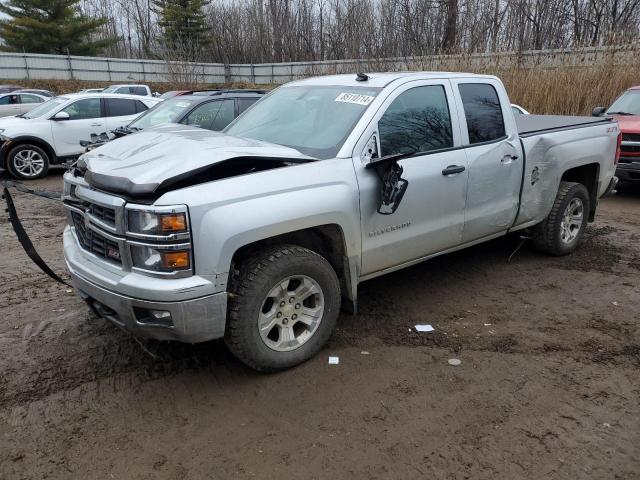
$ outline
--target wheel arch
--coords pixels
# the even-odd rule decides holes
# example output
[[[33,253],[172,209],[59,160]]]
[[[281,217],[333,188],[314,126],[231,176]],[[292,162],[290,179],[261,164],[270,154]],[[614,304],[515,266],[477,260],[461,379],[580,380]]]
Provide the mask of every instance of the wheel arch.
[[[591,223],[594,219],[598,201],[599,179],[600,165],[597,163],[591,163],[569,169],[562,173],[561,181],[575,182],[584,185],[589,193],[590,204],[589,211],[589,220]]]
[[[236,250],[232,257],[229,275],[233,275],[237,270],[237,266],[246,258],[266,247],[281,244],[291,244],[306,248],[324,257],[331,265],[339,278],[342,295],[342,308],[351,313],[355,313],[357,309],[357,266],[355,261],[348,255],[346,238],[341,226],[335,223],[315,226],[288,232],[265,238],[243,245]]]
[[[53,164],[57,163],[57,157],[53,148],[48,142],[38,137],[26,135],[13,138],[9,141],[4,143],[0,149],[0,165],[2,168],[6,168],[6,162],[8,153],[13,149],[18,146],[26,144],[32,144],[41,148],[46,152],[49,157],[49,163]]]

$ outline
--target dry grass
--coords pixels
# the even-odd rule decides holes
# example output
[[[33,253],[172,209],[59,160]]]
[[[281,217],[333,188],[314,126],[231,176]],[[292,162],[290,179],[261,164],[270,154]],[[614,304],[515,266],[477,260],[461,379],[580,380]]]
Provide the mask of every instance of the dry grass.
[[[410,70],[429,70],[462,71],[498,75],[505,84],[512,102],[517,103],[533,113],[546,114],[589,115],[594,106],[608,106],[619,94],[632,85],[640,84],[640,49],[631,51],[622,63],[620,57],[602,56],[595,61],[583,61],[582,66],[562,65],[552,67],[534,66],[524,66],[502,56],[488,56],[481,67],[474,65],[471,59],[463,56],[449,58],[445,57],[428,63],[410,65]],[[83,88],[108,86],[110,82],[92,82],[73,80],[14,80],[1,83],[16,83],[33,88],[43,88],[59,93],[73,92]],[[235,83],[228,85],[201,84],[197,85],[162,83],[150,83],[151,90],[162,93],[169,90],[228,87],[233,88],[254,88],[257,86],[244,83]],[[377,69],[373,61],[365,70],[371,71]],[[259,88],[272,88],[262,84]]]

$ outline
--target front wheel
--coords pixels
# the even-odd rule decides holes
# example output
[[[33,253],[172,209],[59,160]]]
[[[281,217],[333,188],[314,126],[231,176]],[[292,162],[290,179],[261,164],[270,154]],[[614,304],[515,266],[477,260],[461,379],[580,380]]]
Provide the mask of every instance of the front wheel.
[[[580,183],[570,182],[561,182],[554,204],[547,218],[533,229],[533,243],[536,249],[549,254],[557,256],[567,255],[576,249],[587,225],[590,208],[590,198],[586,187]]]
[[[328,340],[334,329],[340,306],[340,286],[336,273],[325,258],[308,249],[292,245],[285,245],[270,248],[247,259],[238,266],[239,274],[232,280],[228,320],[224,341],[233,354],[250,367],[260,371],[276,371],[292,367],[307,360],[316,354]]]
[[[17,146],[10,150],[7,156],[7,167],[10,173],[15,177],[22,180],[30,180],[44,177],[48,172],[50,161],[49,157],[45,151],[36,145],[28,144],[23,144]]]

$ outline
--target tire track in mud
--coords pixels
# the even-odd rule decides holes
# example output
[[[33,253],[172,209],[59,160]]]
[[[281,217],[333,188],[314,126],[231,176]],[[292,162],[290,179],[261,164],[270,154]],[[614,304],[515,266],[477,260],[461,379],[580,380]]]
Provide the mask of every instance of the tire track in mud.
[[[213,377],[221,371],[240,372],[247,369],[233,358],[220,340],[196,345],[135,339],[88,312],[70,312],[61,317],[74,317],[90,316],[88,321],[82,320],[74,326],[74,330],[56,331],[49,320],[29,324],[21,331],[12,336],[11,343],[20,345],[32,359],[28,364],[5,366],[5,381],[5,385],[0,384],[0,409],[39,400],[62,391],[74,389],[83,385],[125,376],[134,384],[169,376],[186,371],[210,371]],[[56,352],[55,356],[39,355],[43,351],[50,354],[52,350]],[[5,349],[17,350],[11,345],[5,345]]]

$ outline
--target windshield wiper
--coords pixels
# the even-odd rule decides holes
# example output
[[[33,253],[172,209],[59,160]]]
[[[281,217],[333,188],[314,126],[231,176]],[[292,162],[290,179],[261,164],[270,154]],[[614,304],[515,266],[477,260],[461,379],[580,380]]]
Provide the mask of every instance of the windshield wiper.
[[[611,115],[615,114],[616,115],[630,116],[634,116],[635,114],[628,112],[619,111],[615,111],[613,112],[606,112],[606,114]]]
[[[25,114],[23,113],[24,114],[17,115],[14,117],[21,118],[25,118]]]

